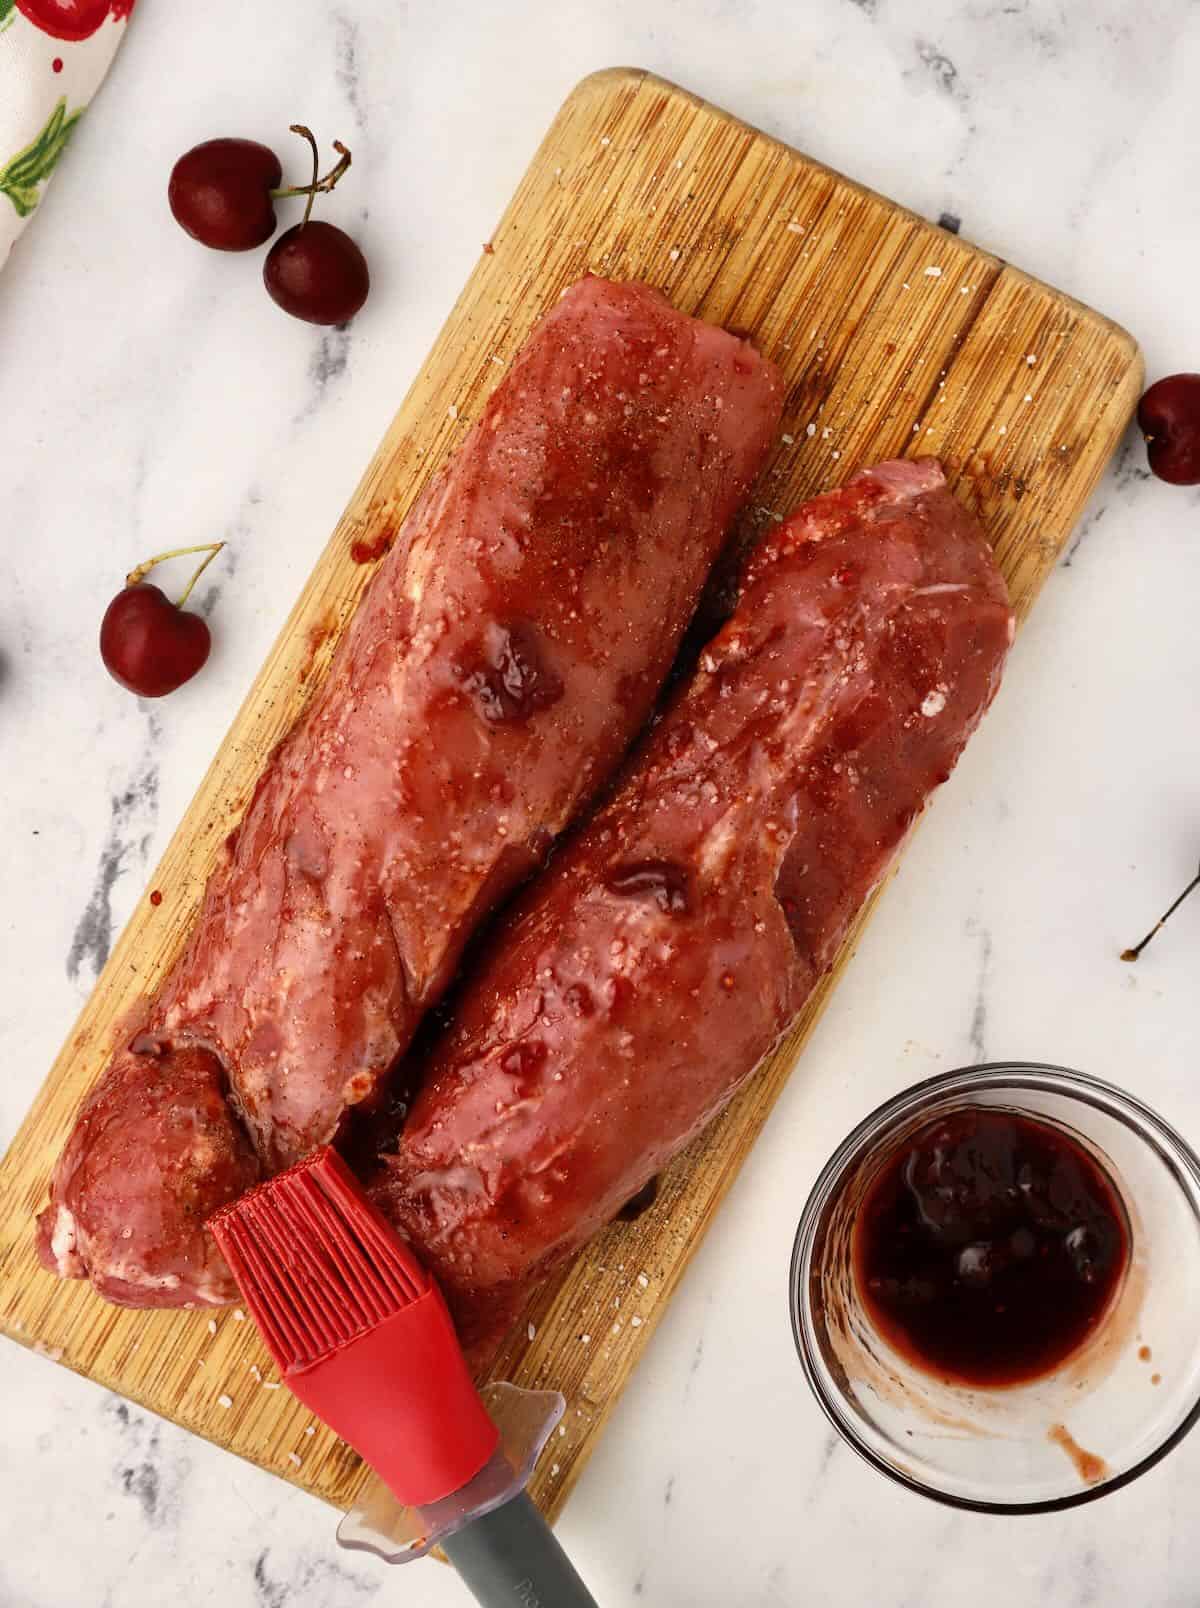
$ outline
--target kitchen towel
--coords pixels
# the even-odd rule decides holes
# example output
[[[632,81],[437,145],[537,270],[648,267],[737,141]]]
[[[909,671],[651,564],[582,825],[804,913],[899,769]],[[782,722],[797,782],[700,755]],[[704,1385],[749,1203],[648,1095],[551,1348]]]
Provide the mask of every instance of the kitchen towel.
[[[6,260],[12,246],[40,203],[47,182],[91,97],[95,94],[124,35],[134,0],[0,0],[0,267]]]

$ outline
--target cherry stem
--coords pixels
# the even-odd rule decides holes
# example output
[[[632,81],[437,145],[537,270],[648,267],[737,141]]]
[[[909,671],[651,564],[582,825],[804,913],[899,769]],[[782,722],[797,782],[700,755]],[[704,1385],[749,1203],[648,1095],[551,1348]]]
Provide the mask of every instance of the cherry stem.
[[[292,124],[290,129],[308,141],[312,150],[313,164],[313,174],[311,184],[304,186],[295,186],[273,189],[270,193],[274,199],[303,195],[308,197],[302,225],[309,220],[315,195],[332,190],[352,163],[351,151],[340,141],[333,141],[333,148],[339,155],[338,163],[322,178],[318,178],[319,156],[317,144],[311,130],[301,124]]]
[[[163,552],[144,561],[127,574],[126,587],[138,586],[150,571],[160,563],[176,557],[197,553],[207,554],[196,570],[176,605],[182,609],[203,572],[225,545],[224,540],[215,543],[187,546]]]
[[[1123,951],[1120,958],[1124,961],[1131,962],[1136,961],[1143,949],[1147,946],[1173,913],[1200,884],[1200,870],[1197,874],[1168,908],[1156,924],[1136,946]]]

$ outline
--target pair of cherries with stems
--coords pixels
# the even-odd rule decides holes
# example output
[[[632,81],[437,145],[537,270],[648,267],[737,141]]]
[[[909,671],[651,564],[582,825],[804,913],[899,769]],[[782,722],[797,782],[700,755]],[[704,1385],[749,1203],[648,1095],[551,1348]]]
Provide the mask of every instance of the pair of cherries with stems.
[[[339,140],[332,143],[339,160],[324,177],[318,177],[320,161],[316,139],[306,126],[294,123],[290,129],[308,142],[312,155],[312,178],[306,186],[283,186],[281,161],[273,150],[258,142],[241,138],[218,138],[196,145],[177,160],[170,177],[167,194],[172,214],[187,233],[210,249],[247,252],[265,243],[277,229],[275,202],[290,197],[306,196],[304,217],[275,241],[264,262],[263,281],[272,299],[291,316],[320,325],[344,325],[361,309],[371,285],[366,260],[356,242],[336,225],[310,217],[316,195],[331,192],[351,165],[351,152]]]
[[[275,202],[290,197],[307,197],[303,220],[279,237],[266,257],[263,274],[267,291],[278,305],[296,318],[322,325],[343,325],[362,307],[370,286],[366,260],[357,244],[340,228],[310,216],[316,195],[331,192],[351,165],[351,153],[339,140],[333,143],[338,160],[324,177],[319,177],[319,150],[310,129],[296,123],[291,128],[311,146],[313,169],[309,185],[283,186],[280,159],[267,145],[241,138],[218,138],[198,144],[178,159],[171,173],[167,194],[172,214],[189,235],[212,249],[244,252],[265,243],[277,229]],[[197,582],[224,544],[219,542],[171,549],[137,565],[105,612],[100,630],[100,656],[115,681],[142,697],[160,697],[175,690],[200,670],[210,654],[211,635],[205,618],[184,608]],[[145,578],[163,561],[195,553],[206,554],[177,603]]]

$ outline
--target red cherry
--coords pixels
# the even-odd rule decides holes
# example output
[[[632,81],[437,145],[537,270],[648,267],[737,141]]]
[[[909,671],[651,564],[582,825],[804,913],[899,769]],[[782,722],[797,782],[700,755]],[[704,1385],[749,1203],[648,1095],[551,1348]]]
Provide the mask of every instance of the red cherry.
[[[207,623],[200,615],[180,610],[158,587],[145,582],[125,588],[112,599],[103,618],[100,634],[101,656],[112,677],[127,689],[143,697],[160,697],[173,691],[197,673],[210,655],[211,637]]]
[[[1150,468],[1157,477],[1169,483],[1181,485],[1200,484],[1200,373],[1180,373],[1161,379],[1149,388],[1141,399],[1137,415],[1138,424],[1146,440]]]
[[[282,184],[282,170],[278,157],[265,144],[233,137],[212,139],[195,146],[178,159],[169,178],[168,198],[172,214],[189,235],[215,250],[238,251],[251,249],[265,242],[276,229],[273,192]]]
[[[356,243],[342,230],[325,221],[307,221],[286,231],[273,245],[264,263],[264,283],[273,300],[290,315],[320,325],[343,324],[356,314],[367,298],[370,282],[366,260]]]
[[[88,38],[97,31],[110,12],[110,0],[16,0],[17,7],[26,18],[44,32],[56,38],[69,41],[78,41]],[[132,5],[127,5],[117,15],[127,14]]]
[[[165,696],[193,677],[208,659],[212,637],[203,617],[182,608],[202,572],[225,544],[217,543],[174,550],[152,558],[130,572],[124,589],[113,598],[105,612],[100,629],[100,651],[103,662],[115,680],[141,697]],[[145,582],[143,577],[162,560],[192,552],[207,553],[176,605],[156,586]]]

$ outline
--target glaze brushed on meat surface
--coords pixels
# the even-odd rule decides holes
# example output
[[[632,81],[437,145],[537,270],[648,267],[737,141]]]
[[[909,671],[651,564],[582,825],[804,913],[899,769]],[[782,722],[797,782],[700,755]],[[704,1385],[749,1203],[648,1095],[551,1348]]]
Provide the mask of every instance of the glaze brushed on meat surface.
[[[264,1172],[276,1171],[337,1134],[348,1110],[377,1101],[422,1016],[443,992],[468,937],[499,900],[540,863],[552,841],[606,779],[648,716],[714,557],[776,434],[782,401],[779,374],[745,341],[677,312],[653,289],[589,278],[572,287],[539,325],[444,472],[426,489],[373,580],[313,705],[275,753],[206,893],[189,945],[149,1008],[144,1031],[169,1048],[208,1052],[210,1086],[227,1088]],[[81,1145],[73,1139],[56,1171],[42,1235],[43,1258],[63,1274],[109,1277],[81,1235],[67,1257],[53,1252],[71,1238],[62,1211],[96,1214],[80,1181]],[[85,1106],[84,1132],[136,1122],[143,1097],[137,1067],[162,1091],[172,1063],[124,1049]],[[180,1261],[178,1299],[210,1299],[211,1280],[191,1289],[187,1270],[207,1264],[201,1226],[181,1219],[162,1231]],[[234,1178],[235,1122],[221,1164]]]
[[[497,1342],[534,1282],[576,1250],[713,1118],[779,1039],[835,957],[849,925],[931,791],[946,778],[997,687],[1013,626],[1006,590],[980,526],[947,491],[940,465],[931,459],[883,464],[807,505],[769,537],[750,563],[736,611],[632,764],[613,798],[498,925],[433,1051],[396,1154],[385,1158],[371,1192],[441,1282],[466,1343],[478,1351]]]
[[[252,1187],[261,1176],[257,1157],[229,1105],[217,1063],[207,1051],[195,1046],[173,1051],[139,1036],[130,1048],[117,1054],[85,1105],[58,1164],[51,1204],[40,1219],[42,1257],[66,1278],[90,1276],[98,1292],[117,1304],[144,1307],[227,1304],[237,1298],[237,1287],[204,1224],[214,1210]]]

